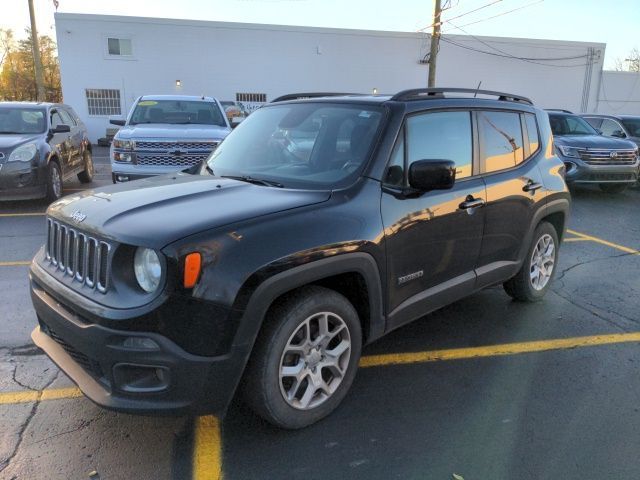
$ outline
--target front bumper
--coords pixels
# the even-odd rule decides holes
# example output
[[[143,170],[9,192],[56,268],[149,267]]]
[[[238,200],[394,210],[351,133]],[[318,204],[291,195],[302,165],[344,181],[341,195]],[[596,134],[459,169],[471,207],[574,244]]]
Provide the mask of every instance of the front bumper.
[[[112,177],[114,183],[137,180],[149,177],[179,172],[184,170],[190,167],[180,166],[140,166],[140,165],[111,161]]]
[[[194,355],[185,351],[169,339],[157,333],[122,330],[104,327],[81,316],[73,306],[61,303],[48,293],[32,274],[30,284],[32,301],[38,318],[39,324],[32,333],[32,339],[78,386],[87,397],[100,406],[117,411],[144,414],[224,414],[233,396],[250,350],[242,346],[234,347],[225,355],[213,357]],[[142,348],[140,342],[132,341],[133,346],[124,344],[126,339],[145,339],[156,344],[150,348]]]
[[[566,177],[565,179],[568,184],[587,183],[635,183],[638,179],[640,162],[637,160],[633,165],[591,165],[578,158],[560,156],[566,167]]]
[[[43,198],[46,194],[46,172],[42,167],[34,166],[30,163],[16,162],[6,162],[0,165],[0,201],[5,200],[10,201]]]

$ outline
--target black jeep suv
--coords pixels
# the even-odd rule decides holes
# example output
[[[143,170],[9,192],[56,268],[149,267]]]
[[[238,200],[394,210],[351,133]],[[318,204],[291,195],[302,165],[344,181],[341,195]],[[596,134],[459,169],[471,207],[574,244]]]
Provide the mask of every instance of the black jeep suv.
[[[35,255],[30,272],[32,299],[40,322],[31,338],[100,406],[130,412],[225,412],[238,386],[246,401],[262,416],[279,427],[300,428],[323,418],[338,405],[353,382],[363,345],[436,309],[491,285],[503,284],[507,293],[519,301],[536,301],[545,294],[553,277],[570,204],[562,162],[555,156],[547,114],[522,96],[460,89],[418,89],[387,96],[308,94],[284,96],[254,113],[226,138],[197,171],[177,173],[88,191],[62,199],[48,208],[46,245]]]
[[[90,144],[85,126],[71,107],[63,104],[26,102],[0,102],[0,200],[16,200],[40,198],[44,197],[49,201],[57,200],[62,194],[63,181],[76,175],[82,183],[92,182],[94,170]]]

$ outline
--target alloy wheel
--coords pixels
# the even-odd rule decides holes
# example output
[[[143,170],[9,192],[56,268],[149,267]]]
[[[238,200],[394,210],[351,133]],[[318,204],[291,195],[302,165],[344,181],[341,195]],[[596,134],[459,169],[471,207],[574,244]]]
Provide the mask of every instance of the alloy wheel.
[[[538,241],[532,253],[530,265],[530,276],[531,284],[534,289],[539,291],[545,288],[551,278],[555,264],[555,246],[553,238],[548,234],[544,234]]]

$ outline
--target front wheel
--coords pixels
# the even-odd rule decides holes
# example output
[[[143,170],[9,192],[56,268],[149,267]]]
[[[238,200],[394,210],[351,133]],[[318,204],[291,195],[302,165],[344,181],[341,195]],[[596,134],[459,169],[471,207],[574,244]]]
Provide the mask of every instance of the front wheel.
[[[624,183],[602,183],[598,186],[603,192],[612,194],[616,194],[621,193],[628,188],[628,184]]]
[[[554,227],[549,222],[541,222],[537,227],[534,233],[532,243],[520,271],[512,278],[503,284],[506,293],[516,300],[520,301],[533,302],[540,300],[546,294],[555,273],[558,256],[558,250],[559,244],[558,235]]]
[[[92,158],[92,154],[89,150],[85,150],[83,157],[84,163],[85,168],[83,172],[79,173],[77,176],[81,183],[89,183],[93,180],[94,172],[94,166]]]
[[[332,290],[312,285],[299,290],[274,307],[267,316],[265,325],[258,339],[247,368],[242,388],[245,401],[257,414],[278,427],[296,429],[313,424],[331,413],[345,397],[355,377],[361,351],[362,335],[358,314],[350,302],[342,295]]]

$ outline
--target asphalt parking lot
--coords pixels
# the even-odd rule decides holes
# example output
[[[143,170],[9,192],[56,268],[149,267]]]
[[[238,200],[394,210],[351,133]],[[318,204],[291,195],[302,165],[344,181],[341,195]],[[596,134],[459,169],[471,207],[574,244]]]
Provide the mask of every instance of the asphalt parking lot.
[[[44,202],[0,203],[0,455],[0,479],[221,479],[323,479],[327,478],[398,479],[451,479],[458,475],[466,480],[529,479],[640,479],[640,376],[640,251],[639,187],[618,195],[606,195],[594,188],[575,190],[572,217],[552,290],[541,304],[516,304],[497,286],[467,298],[396,331],[366,349],[355,384],[343,404],[331,417],[303,431],[280,431],[264,423],[240,404],[234,404],[226,419],[140,417],[105,411],[91,404],[55,366],[30,343],[29,335],[36,323],[27,288],[27,265],[44,240]],[[105,148],[95,150],[97,176],[90,188],[111,183]],[[86,187],[74,182],[64,190],[69,193]]]

